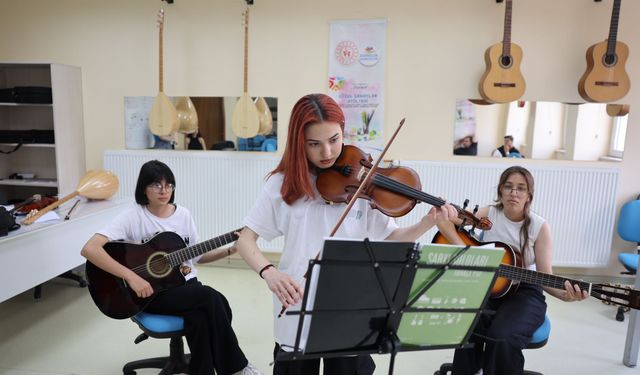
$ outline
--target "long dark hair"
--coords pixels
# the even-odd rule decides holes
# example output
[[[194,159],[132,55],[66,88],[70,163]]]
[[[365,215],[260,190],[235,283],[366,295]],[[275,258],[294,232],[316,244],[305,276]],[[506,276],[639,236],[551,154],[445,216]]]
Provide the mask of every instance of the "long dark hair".
[[[503,171],[500,177],[497,189],[497,204],[495,205],[499,210],[503,210],[504,206],[501,201],[502,197],[502,189],[508,179],[512,174],[517,173],[521,174],[525,178],[527,185],[527,189],[528,199],[524,206],[524,220],[520,232],[520,250],[523,257],[525,260],[525,253],[528,249],[529,233],[528,229],[531,222],[530,212],[530,208],[534,195],[534,180],[532,175],[526,168],[519,166],[512,166]]]
[[[304,132],[307,126],[324,122],[338,123],[343,131],[345,120],[343,112],[337,103],[329,96],[322,94],[310,94],[303,97],[294,105],[289,123],[286,148],[279,164],[268,176],[281,172],[285,175],[281,190],[281,195],[286,204],[291,204],[303,197],[313,198],[315,193],[309,176],[310,165],[305,152],[305,138]]]
[[[157,160],[151,160],[142,165],[138,178],[135,193],[135,199],[138,204],[143,205],[147,205],[149,201],[145,193],[146,187],[154,183],[164,181],[168,184],[172,184],[175,188],[175,178],[170,168],[165,164]],[[173,203],[175,196],[175,189],[173,190],[169,203]]]

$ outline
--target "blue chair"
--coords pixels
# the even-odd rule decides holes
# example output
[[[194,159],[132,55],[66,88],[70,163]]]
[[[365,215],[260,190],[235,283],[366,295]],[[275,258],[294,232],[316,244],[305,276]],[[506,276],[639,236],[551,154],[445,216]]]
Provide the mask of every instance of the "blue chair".
[[[622,273],[634,275],[637,273],[638,262],[640,255],[640,194],[635,200],[627,202],[621,209],[618,220],[617,231],[618,235],[624,240],[637,243],[637,249],[636,253],[622,253],[618,254],[618,259],[627,271]],[[616,316],[616,320],[620,321],[624,321],[624,314],[625,308],[619,306]]]
[[[131,318],[140,328],[143,332],[134,340],[135,344],[145,340],[150,337],[159,338],[170,338],[170,355],[167,357],[160,357],[144,359],[130,362],[124,365],[123,370],[123,375],[135,375],[137,369],[148,368],[157,368],[162,369],[159,375],[168,375],[188,373],[188,366],[190,358],[190,354],[184,354],[184,346],[182,338],[184,334],[184,318],[177,316],[153,314],[141,312]]]
[[[545,320],[537,329],[533,334],[531,339],[529,343],[525,349],[536,349],[545,346],[548,340],[550,333],[551,326],[549,318],[545,314]],[[446,375],[452,373],[453,363],[445,363],[440,366],[440,369],[435,372],[434,375]],[[541,373],[532,371],[525,370],[524,373],[526,375],[542,375]]]

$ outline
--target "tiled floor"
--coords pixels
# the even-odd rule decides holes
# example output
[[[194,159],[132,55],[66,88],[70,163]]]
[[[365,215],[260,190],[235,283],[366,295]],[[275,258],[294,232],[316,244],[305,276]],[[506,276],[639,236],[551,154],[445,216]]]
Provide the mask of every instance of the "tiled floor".
[[[56,279],[44,285],[42,300],[35,302],[30,293],[24,293],[0,304],[0,374],[21,375],[52,375],[65,374],[110,375],[121,374],[122,365],[128,361],[142,358],[167,355],[168,351],[168,340],[150,339],[136,345],[133,341],[140,331],[130,320],[117,321],[103,316],[95,307],[86,289],[77,288],[70,280]],[[594,375],[639,374],[640,370],[623,366],[622,360],[627,324],[614,321],[615,309],[592,299],[578,303],[564,303],[548,296],[552,331],[549,343],[541,349],[525,351],[526,367],[548,374],[571,374]],[[266,373],[271,373],[272,333],[271,299],[265,283],[250,270],[215,267],[200,267],[199,279],[225,293],[234,311],[233,324],[242,347],[250,361]],[[443,361],[451,361],[453,350],[428,351],[400,353],[396,359],[395,374],[401,375],[420,374],[432,374]],[[389,355],[374,355],[378,374],[388,374]],[[158,370],[143,370],[138,374],[157,374]]]

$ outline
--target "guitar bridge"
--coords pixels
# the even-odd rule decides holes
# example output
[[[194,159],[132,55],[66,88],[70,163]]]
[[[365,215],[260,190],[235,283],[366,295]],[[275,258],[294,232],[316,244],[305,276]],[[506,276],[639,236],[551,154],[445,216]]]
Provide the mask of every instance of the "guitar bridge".
[[[510,83],[496,82],[492,85],[495,87],[506,88],[512,88],[516,87],[516,84],[514,83]]]
[[[595,84],[597,86],[611,87],[615,87],[619,86],[619,84],[618,82],[604,81],[596,81]]]

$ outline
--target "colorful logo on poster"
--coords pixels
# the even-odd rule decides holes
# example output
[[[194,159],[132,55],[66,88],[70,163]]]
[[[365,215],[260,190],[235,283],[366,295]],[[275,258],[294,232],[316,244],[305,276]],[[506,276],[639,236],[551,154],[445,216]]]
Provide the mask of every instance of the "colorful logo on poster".
[[[352,41],[342,41],[337,44],[335,51],[335,57],[338,62],[342,65],[351,65],[357,60],[359,55],[357,45]]]
[[[377,64],[380,59],[379,53],[378,52],[374,46],[366,46],[363,52],[359,54],[359,62],[364,66],[373,66]]]
[[[346,81],[344,77],[338,77],[329,77],[329,89],[333,91],[338,91],[342,90],[344,86]]]

